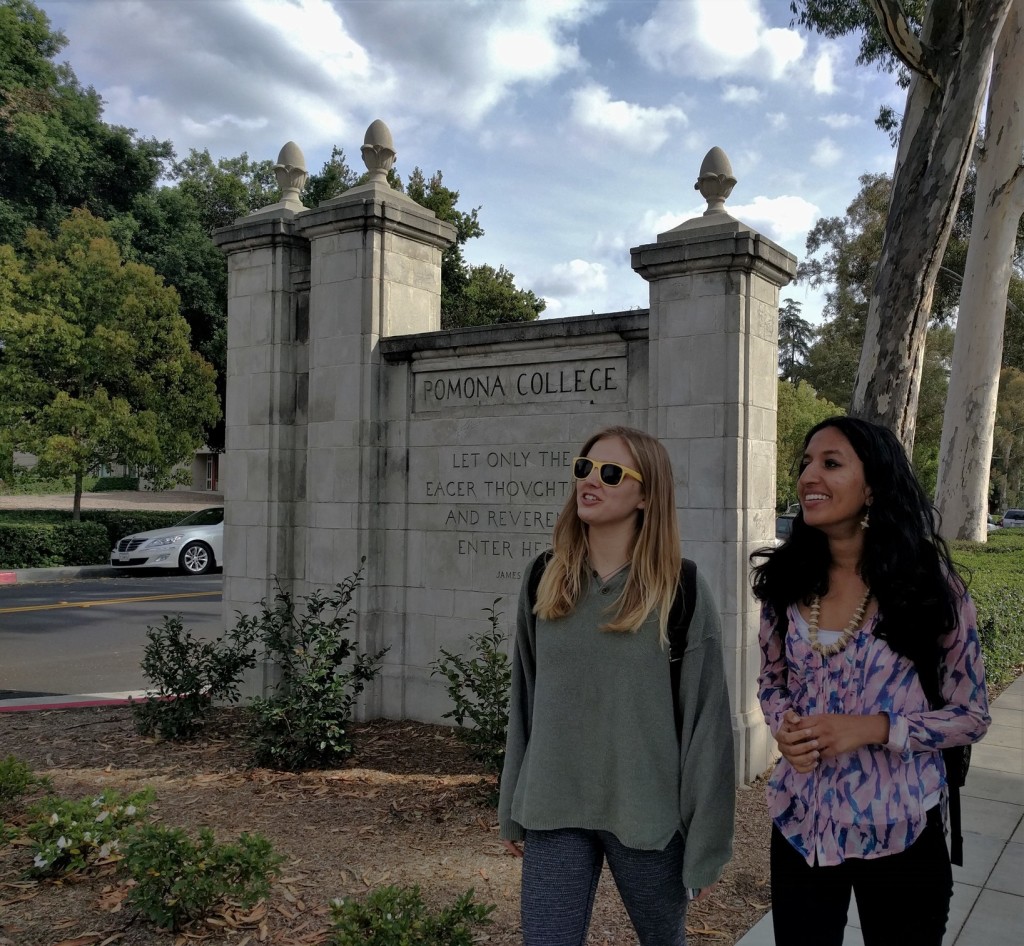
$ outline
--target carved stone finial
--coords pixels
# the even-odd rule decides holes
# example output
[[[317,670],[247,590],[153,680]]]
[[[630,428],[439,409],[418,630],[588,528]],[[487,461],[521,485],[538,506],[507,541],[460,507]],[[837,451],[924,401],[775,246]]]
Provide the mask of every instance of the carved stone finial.
[[[386,183],[388,173],[393,166],[397,157],[391,133],[387,125],[382,120],[376,119],[367,129],[361,151],[364,162],[370,174],[368,183]]]
[[[308,177],[303,153],[295,142],[289,141],[282,148],[279,154],[277,162],[274,167],[275,176],[281,192],[281,198],[279,205],[299,211],[306,209],[300,199],[300,193]]]
[[[699,190],[708,203],[708,209],[704,212],[704,216],[725,213],[724,204],[737,182],[733,174],[730,162],[724,151],[718,147],[713,147],[706,155],[701,166],[698,179],[694,186],[694,190]]]

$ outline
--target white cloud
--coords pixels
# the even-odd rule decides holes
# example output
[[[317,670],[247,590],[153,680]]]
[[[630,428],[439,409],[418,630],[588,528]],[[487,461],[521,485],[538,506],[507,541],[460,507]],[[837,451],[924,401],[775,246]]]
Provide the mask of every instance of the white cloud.
[[[675,74],[711,78],[740,74],[778,79],[801,58],[807,42],[796,30],[769,28],[762,14],[758,0],[661,0],[648,20],[631,32],[631,38],[640,56],[653,68]]]
[[[837,114],[829,114],[821,116],[819,120],[831,128],[837,130],[849,128],[861,123],[861,119],[847,113],[841,113]]]
[[[832,95],[837,91],[834,79],[834,56],[831,49],[827,48],[821,51],[815,63],[812,76],[812,87],[816,93],[824,95]]]
[[[727,211],[735,217],[778,242],[785,244],[806,233],[814,224],[820,214],[818,206],[798,196],[784,195],[776,197],[756,196],[752,202],[746,204],[726,205]]]
[[[778,111],[773,113],[767,113],[765,117],[771,128],[776,131],[786,129],[789,124],[789,117],[784,113]]]
[[[602,292],[607,289],[608,283],[607,267],[603,263],[591,262],[581,259],[574,259],[568,262],[556,264],[536,281],[535,290],[545,297],[552,296],[575,296],[587,293]]]
[[[755,104],[763,98],[763,92],[753,87],[728,84],[723,91],[722,98],[724,102],[743,105]]]
[[[816,145],[811,154],[810,159],[811,163],[819,167],[826,168],[835,166],[843,157],[843,153],[835,143],[830,138],[824,138]]]
[[[634,151],[647,151],[656,150],[669,138],[673,125],[686,124],[686,116],[678,107],[669,105],[661,108],[646,107],[620,100],[612,100],[607,88],[594,84],[589,84],[572,92],[571,118],[574,124],[582,130],[616,142]]]
[[[820,215],[820,210],[816,205],[798,196],[785,195],[776,197],[757,196],[751,202],[740,204],[726,203],[725,209],[731,216],[784,245],[802,236],[809,230]],[[648,234],[660,234],[672,229],[685,221],[702,216],[708,207],[704,202],[679,212],[646,211],[640,226]]]

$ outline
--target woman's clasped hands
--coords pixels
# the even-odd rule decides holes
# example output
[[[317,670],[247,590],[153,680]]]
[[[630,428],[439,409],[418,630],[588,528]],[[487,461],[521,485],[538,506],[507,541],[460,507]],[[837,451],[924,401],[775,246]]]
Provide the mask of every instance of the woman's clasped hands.
[[[804,774],[811,772],[822,756],[833,756],[873,744],[883,745],[888,741],[889,719],[885,713],[865,714],[824,714],[802,717],[793,710],[787,710],[776,736],[777,743],[781,753],[797,772]]]

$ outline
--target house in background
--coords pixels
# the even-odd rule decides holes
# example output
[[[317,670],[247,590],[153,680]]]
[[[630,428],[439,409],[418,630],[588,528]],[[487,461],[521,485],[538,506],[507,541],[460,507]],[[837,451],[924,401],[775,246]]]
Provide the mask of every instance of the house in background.
[[[177,490],[186,491],[220,493],[220,479],[219,470],[221,454],[204,445],[196,451],[190,465],[190,480],[173,488]],[[122,464],[103,464],[94,474],[100,477],[116,477],[137,475],[130,468]],[[37,458],[31,454],[14,451],[13,461],[15,468],[32,469],[37,465]],[[145,480],[140,480],[140,489],[146,489],[147,485]],[[186,468],[185,463],[176,468],[176,472]]]

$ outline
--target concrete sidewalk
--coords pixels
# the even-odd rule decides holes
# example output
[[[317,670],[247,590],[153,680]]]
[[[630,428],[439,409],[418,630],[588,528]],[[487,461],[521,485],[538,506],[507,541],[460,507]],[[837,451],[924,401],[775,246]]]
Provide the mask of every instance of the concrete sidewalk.
[[[974,746],[966,786],[961,790],[964,843],[964,867],[953,867],[954,892],[944,946],[1022,946],[1024,942],[1024,677],[1020,677],[991,704],[992,726],[982,742]],[[770,912],[742,938],[736,946],[775,946]],[[843,946],[864,946],[854,902]]]

